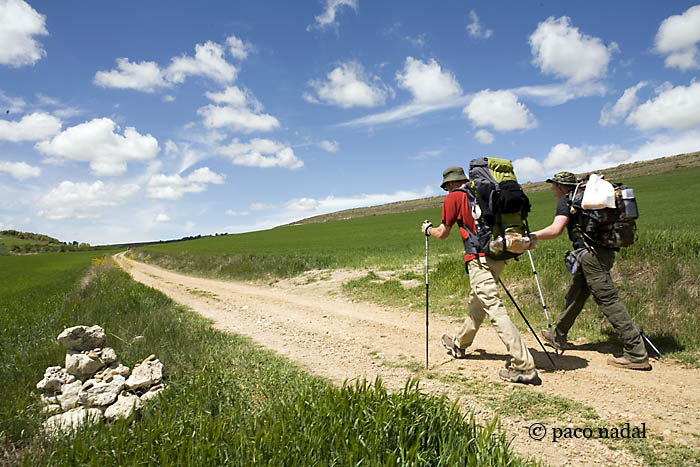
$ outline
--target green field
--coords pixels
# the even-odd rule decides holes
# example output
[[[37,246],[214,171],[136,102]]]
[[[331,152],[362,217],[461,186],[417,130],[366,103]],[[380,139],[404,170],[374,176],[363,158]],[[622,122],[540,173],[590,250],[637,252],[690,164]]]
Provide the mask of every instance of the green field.
[[[337,387],[322,378],[310,376],[280,357],[253,344],[249,339],[211,329],[210,322],[176,304],[159,292],[134,281],[104,255],[115,252],[92,252],[0,257],[0,342],[2,394],[0,401],[0,465],[83,465],[87,466],[164,465],[494,465],[534,465],[515,456],[495,422],[483,427],[461,413],[454,403],[419,392],[415,381],[408,381],[404,390],[389,394],[380,381]],[[102,326],[120,361],[129,366],[154,353],[164,365],[166,388],[162,396],[145,407],[136,419],[86,427],[60,439],[48,440],[41,432],[41,424],[46,418],[35,386],[48,366],[63,365],[66,350],[54,339],[66,327],[82,324]]]
[[[143,247],[135,251],[139,258],[188,273],[221,278],[270,280],[297,275],[306,270],[324,268],[365,268],[371,270],[366,278],[346,284],[346,291],[359,298],[418,310],[424,308],[424,287],[403,290],[398,279],[423,279],[422,268],[425,252],[424,238],[419,229],[423,219],[439,222],[441,209],[426,209],[417,211],[364,217],[330,222],[278,227],[267,231],[205,238],[191,241]],[[612,180],[626,183],[635,189],[640,212],[637,243],[620,251],[613,274],[621,296],[634,320],[661,350],[689,362],[697,361],[700,349],[700,323],[695,314],[700,305],[700,211],[696,208],[700,195],[700,166],[651,176]],[[465,310],[468,284],[461,255],[462,245],[456,230],[447,241],[430,240],[431,311],[461,316]],[[555,315],[562,308],[569,275],[563,264],[564,253],[571,247],[564,235],[555,241],[542,242],[533,255],[548,305]],[[504,274],[504,282],[517,291],[516,297],[535,326],[544,327],[546,323],[528,259],[524,257],[519,261],[513,261]],[[611,328],[591,299],[569,335],[570,339],[583,338],[594,341],[616,341]],[[528,217],[533,231],[547,225],[553,220],[556,201],[551,191],[530,193],[533,209]],[[396,271],[393,277],[379,283],[375,272]],[[517,317],[520,329],[526,329],[523,322]]]

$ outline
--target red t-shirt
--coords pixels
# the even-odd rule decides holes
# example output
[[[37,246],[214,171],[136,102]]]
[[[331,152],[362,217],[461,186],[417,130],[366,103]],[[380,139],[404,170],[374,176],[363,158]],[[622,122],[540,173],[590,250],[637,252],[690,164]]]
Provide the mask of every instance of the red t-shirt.
[[[459,230],[463,241],[469,237],[470,233],[476,231],[475,221],[470,211],[467,194],[462,191],[451,191],[445,198],[443,202],[442,215],[441,223],[451,227],[460,220],[462,225],[467,226],[467,230],[460,225]],[[465,263],[475,258],[474,254],[465,254]],[[485,256],[484,253],[479,253],[479,256]]]

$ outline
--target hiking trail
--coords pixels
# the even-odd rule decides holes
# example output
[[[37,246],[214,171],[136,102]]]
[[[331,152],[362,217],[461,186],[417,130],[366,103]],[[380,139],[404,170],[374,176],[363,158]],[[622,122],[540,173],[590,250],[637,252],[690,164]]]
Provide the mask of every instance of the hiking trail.
[[[340,291],[341,284],[350,278],[362,275],[362,271],[311,271],[302,276],[268,285],[191,277],[128,259],[121,253],[114,258],[135,280],[154,288],[212,321],[214,328],[250,337],[257,343],[296,363],[305,371],[325,377],[340,385],[347,380],[366,379],[372,383],[378,375],[391,390],[403,388],[408,378],[420,376],[420,391],[438,395],[444,394],[467,410],[473,409],[480,422],[490,421],[496,413],[482,393],[472,394],[464,383],[445,377],[449,375],[466,377],[503,394],[523,388],[552,396],[560,396],[593,408],[601,418],[596,422],[610,428],[629,421],[631,427],[645,425],[647,435],[664,436],[665,442],[700,449],[700,370],[683,368],[670,362],[652,360],[653,370],[646,372],[618,369],[605,364],[610,352],[620,350],[596,344],[578,345],[558,358],[551,354],[560,369],[555,372],[531,333],[524,331],[523,336],[534,357],[542,382],[541,386],[503,384],[496,374],[507,362],[506,350],[493,328],[485,321],[465,359],[453,360],[439,342],[442,334],[453,334],[463,320],[431,313],[429,332],[430,379],[425,374],[425,313],[348,300]],[[624,449],[614,450],[597,439],[552,439],[552,428],[584,428],[585,423],[577,419],[543,422],[548,434],[540,441],[530,439],[528,429],[540,420],[498,414],[503,428],[517,453],[543,460],[549,465],[643,465],[644,461]],[[516,312],[507,302],[508,312]]]

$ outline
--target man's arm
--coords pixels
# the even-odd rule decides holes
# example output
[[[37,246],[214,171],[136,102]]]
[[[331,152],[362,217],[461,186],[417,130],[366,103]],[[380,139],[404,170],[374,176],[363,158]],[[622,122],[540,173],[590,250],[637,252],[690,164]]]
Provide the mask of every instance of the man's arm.
[[[424,223],[422,227],[422,231],[425,235],[427,227],[430,227],[429,236],[439,239],[446,239],[450,235],[451,227],[441,223],[439,227],[432,227],[429,223]]]
[[[532,233],[537,237],[538,240],[548,240],[556,238],[563,232],[567,225],[570,217],[563,215],[556,215],[552,223],[548,226],[540,230]]]

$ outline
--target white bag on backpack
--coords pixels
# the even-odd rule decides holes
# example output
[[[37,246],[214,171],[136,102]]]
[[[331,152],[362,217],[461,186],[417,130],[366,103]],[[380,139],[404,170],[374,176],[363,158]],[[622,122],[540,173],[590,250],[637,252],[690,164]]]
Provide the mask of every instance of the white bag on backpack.
[[[583,196],[581,205],[583,209],[592,210],[616,207],[615,200],[615,191],[613,185],[602,178],[604,176],[597,174],[591,174],[588,179]]]

